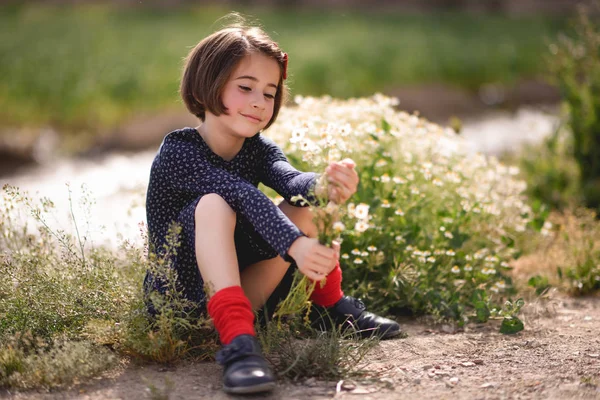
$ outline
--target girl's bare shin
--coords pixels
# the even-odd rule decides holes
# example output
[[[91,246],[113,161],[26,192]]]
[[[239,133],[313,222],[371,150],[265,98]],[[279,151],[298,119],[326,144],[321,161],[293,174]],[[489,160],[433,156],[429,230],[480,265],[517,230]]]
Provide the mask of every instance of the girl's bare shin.
[[[226,287],[241,285],[237,258],[234,240],[234,233],[236,222],[236,215],[223,198],[215,194],[208,194],[201,198],[196,208],[195,215],[196,234],[195,239],[195,248],[197,264],[206,287],[206,292],[209,296]]]

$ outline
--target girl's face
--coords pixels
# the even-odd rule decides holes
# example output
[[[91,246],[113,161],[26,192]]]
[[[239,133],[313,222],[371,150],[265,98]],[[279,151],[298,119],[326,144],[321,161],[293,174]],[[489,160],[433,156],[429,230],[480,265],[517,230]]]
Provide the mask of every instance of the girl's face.
[[[222,101],[227,110],[227,114],[223,114],[217,117],[221,126],[235,136],[245,138],[253,136],[265,127],[271,119],[273,112],[275,95],[278,89],[277,85],[280,77],[280,69],[277,61],[260,53],[253,53],[244,57],[233,71],[223,90]]]

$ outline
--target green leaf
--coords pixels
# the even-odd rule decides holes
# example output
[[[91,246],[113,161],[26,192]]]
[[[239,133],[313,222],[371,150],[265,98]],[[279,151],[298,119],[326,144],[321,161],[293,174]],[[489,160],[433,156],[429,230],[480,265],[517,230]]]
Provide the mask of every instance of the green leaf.
[[[485,301],[476,301],[474,304],[476,312],[476,318],[477,322],[482,322],[480,323],[487,322],[489,319],[490,315],[490,311]]]
[[[543,293],[551,286],[548,281],[548,278],[539,275],[535,275],[528,280],[528,284],[529,286],[534,288],[536,292],[537,295],[541,295]]]
[[[500,333],[505,334],[514,334],[519,332],[524,329],[524,325],[522,321],[517,317],[513,316],[514,317],[505,317],[502,322],[500,329]]]
[[[390,133],[389,132],[391,128],[391,125],[384,119],[382,119],[382,128],[386,133]]]

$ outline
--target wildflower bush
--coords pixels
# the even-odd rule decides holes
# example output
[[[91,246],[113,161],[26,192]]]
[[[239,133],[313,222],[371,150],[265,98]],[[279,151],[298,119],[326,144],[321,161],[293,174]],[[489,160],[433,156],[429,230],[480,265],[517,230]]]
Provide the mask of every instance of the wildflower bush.
[[[526,184],[516,179],[519,169],[501,164],[497,159],[467,152],[467,147],[454,132],[419,117],[394,110],[397,100],[380,95],[343,101],[328,97],[312,98],[295,97],[296,106],[284,109],[277,123],[270,128],[269,135],[281,145],[294,163],[304,170],[315,170],[314,166],[322,165],[324,157],[335,158],[335,152],[349,156],[356,161],[361,180],[358,191],[340,216],[343,229],[341,233],[345,291],[368,301],[372,308],[394,313],[407,309],[416,314],[430,314],[440,320],[452,320],[463,323],[470,317],[483,322],[500,311],[503,300],[512,293],[511,279],[504,272],[509,269],[508,261],[520,253],[514,245],[536,221],[524,195]]]

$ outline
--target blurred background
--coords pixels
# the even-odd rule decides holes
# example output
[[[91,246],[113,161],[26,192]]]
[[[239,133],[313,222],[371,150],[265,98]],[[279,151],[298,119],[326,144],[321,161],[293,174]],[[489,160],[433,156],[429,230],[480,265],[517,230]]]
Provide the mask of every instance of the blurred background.
[[[0,182],[20,185],[29,188],[54,190],[57,184],[102,181],[99,191],[107,195],[117,176],[129,171],[123,178],[144,187],[150,161],[164,135],[174,128],[197,125],[178,98],[178,86],[184,56],[199,40],[223,25],[219,19],[234,10],[257,22],[290,54],[289,83],[293,95],[329,95],[341,98],[370,95],[379,92],[400,98],[399,108],[452,127],[474,142],[474,150],[500,155],[525,140],[540,141],[557,129],[563,94],[552,66],[556,61],[550,45],[564,32],[568,32],[578,7],[593,1],[559,0],[287,0],[193,1],[189,0],[37,1],[14,2],[0,0]]]

